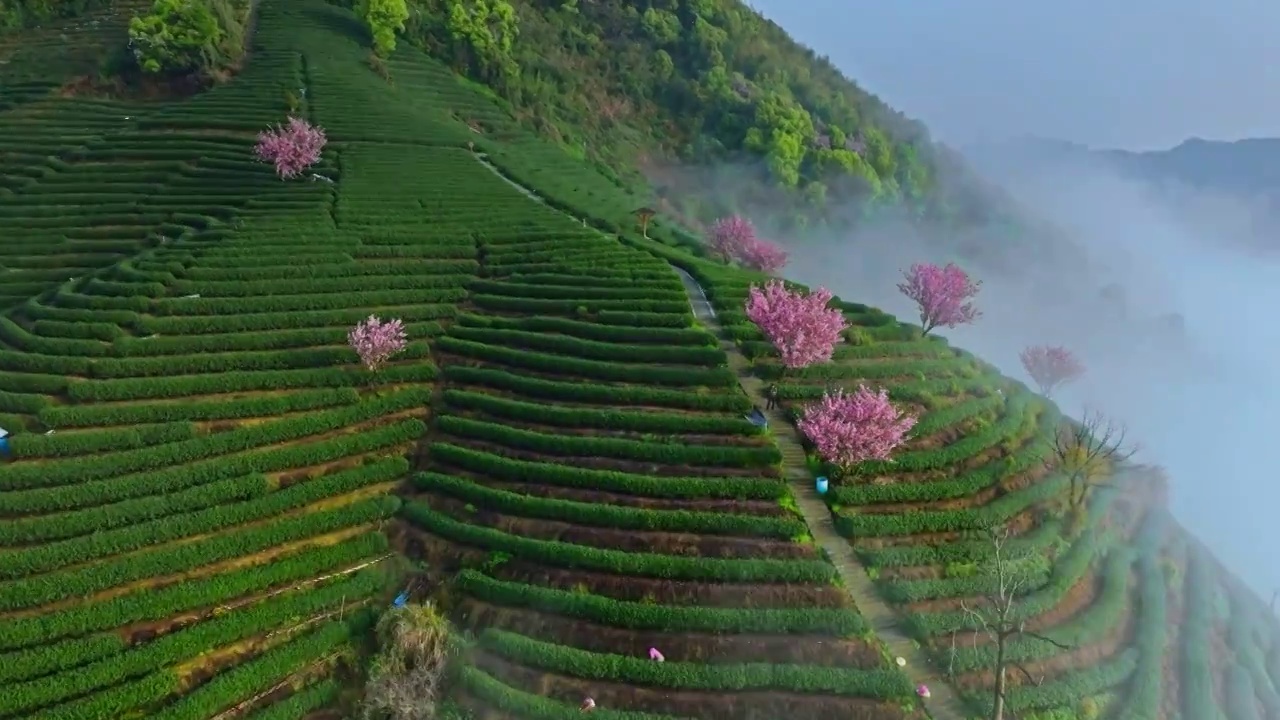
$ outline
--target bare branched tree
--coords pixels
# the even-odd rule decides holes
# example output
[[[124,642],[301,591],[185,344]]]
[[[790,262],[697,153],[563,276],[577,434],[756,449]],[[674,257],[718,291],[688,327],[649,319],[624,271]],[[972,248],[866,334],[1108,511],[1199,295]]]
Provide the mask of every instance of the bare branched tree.
[[[448,625],[431,603],[421,605],[408,605],[390,610],[380,618],[376,629],[381,647],[371,669],[362,706],[362,717],[366,720],[382,719],[393,720],[432,720],[436,717],[437,703],[449,658]]]
[[[1021,672],[1030,683],[1040,685],[1045,677],[1036,678],[1022,665],[1010,659],[1007,653],[1009,643],[1023,637],[1033,637],[1063,649],[1071,647],[1026,628],[1027,622],[1017,610],[1017,602],[1031,574],[1017,572],[1006,552],[1006,546],[1011,532],[1006,528],[987,528],[986,534],[994,552],[988,563],[988,569],[995,581],[994,589],[980,598],[976,607],[962,601],[961,608],[973,621],[978,631],[987,633],[996,649],[996,657],[993,669],[995,680],[993,692],[993,706],[990,720],[1003,720],[1007,680],[1007,671],[1011,667]]]
[[[1127,428],[1098,412],[1086,409],[1080,423],[1064,422],[1059,426],[1051,452],[1045,461],[1049,467],[1065,473],[1069,479],[1069,506],[1073,509],[1082,507],[1091,489],[1105,484],[1104,480],[1111,475],[1115,466],[1128,460],[1137,452],[1137,446],[1127,443]]]

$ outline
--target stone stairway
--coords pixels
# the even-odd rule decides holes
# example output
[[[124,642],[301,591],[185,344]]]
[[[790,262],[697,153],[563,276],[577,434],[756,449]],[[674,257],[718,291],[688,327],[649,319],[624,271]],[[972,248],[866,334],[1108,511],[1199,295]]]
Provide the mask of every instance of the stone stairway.
[[[880,596],[848,541],[837,532],[829,509],[816,490],[798,432],[781,410],[766,410],[765,382],[750,374],[750,363],[732,341],[728,339],[703,290],[694,278],[676,267],[688,295],[696,318],[720,339],[720,347],[726,354],[729,368],[737,375],[742,388],[768,419],[771,432],[781,453],[783,469],[799,509],[816,543],[826,551],[858,609],[893,656],[907,659],[905,671],[915,685],[926,684],[932,694],[925,707],[934,720],[966,720],[970,715],[943,675],[934,670],[926,654],[902,631],[897,615]]]

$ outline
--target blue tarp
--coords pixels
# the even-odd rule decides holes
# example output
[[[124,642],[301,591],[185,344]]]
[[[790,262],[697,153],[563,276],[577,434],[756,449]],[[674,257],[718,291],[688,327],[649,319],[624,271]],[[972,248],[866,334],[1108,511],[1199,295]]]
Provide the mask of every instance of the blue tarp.
[[[406,603],[409,596],[409,590],[406,590],[402,592],[394,599],[393,603],[393,607],[403,607]]]
[[[747,419],[753,424],[759,427],[767,428],[768,424],[768,421],[764,414],[757,408],[753,408],[751,412],[743,417]]]

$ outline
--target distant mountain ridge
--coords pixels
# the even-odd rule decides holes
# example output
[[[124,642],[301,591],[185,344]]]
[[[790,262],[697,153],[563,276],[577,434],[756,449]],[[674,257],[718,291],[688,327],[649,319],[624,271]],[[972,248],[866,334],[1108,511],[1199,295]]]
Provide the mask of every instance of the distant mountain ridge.
[[[1149,181],[1182,183],[1194,187],[1238,193],[1280,192],[1280,138],[1252,138],[1233,141],[1216,141],[1192,138],[1168,150],[1136,151],[1117,149],[1094,149],[1082,144],[1062,140],[1028,137],[1006,142],[980,144],[966,148],[966,153],[980,162],[995,155],[1018,155],[1024,160],[1063,162],[1100,162],[1128,176]]]
[[[1277,247],[1275,228],[1280,227],[1280,138],[1255,138],[1232,141],[1215,141],[1193,138],[1165,151],[1136,151],[1094,148],[1067,141],[1037,138],[1022,138],[1011,141],[968,146],[964,153],[978,171],[1016,186],[1020,178],[1068,178],[1074,174],[1105,173],[1145,185],[1190,227],[1194,227],[1206,237],[1220,236],[1236,246],[1275,251]]]

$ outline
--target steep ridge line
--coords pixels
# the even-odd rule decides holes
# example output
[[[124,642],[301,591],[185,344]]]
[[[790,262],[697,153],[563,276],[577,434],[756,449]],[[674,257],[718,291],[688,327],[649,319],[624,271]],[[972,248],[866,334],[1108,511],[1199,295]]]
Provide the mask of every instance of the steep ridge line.
[[[782,455],[785,473],[798,507],[816,542],[826,553],[838,572],[850,597],[892,655],[908,660],[905,671],[915,685],[927,685],[932,695],[925,708],[933,720],[964,720],[970,715],[945,678],[932,670],[925,652],[901,630],[897,615],[878,594],[865,568],[857,557],[848,541],[836,532],[832,516],[826,505],[817,495],[798,433],[780,410],[766,410],[764,382],[749,373],[749,362],[725,332],[704,290],[694,277],[682,268],[672,265],[684,287],[696,319],[718,338],[730,368],[738,378],[740,386],[769,420],[771,433]],[[538,193],[507,176],[480,154],[475,154],[476,160],[529,198],[551,207]],[[561,212],[579,221],[583,219]]]

